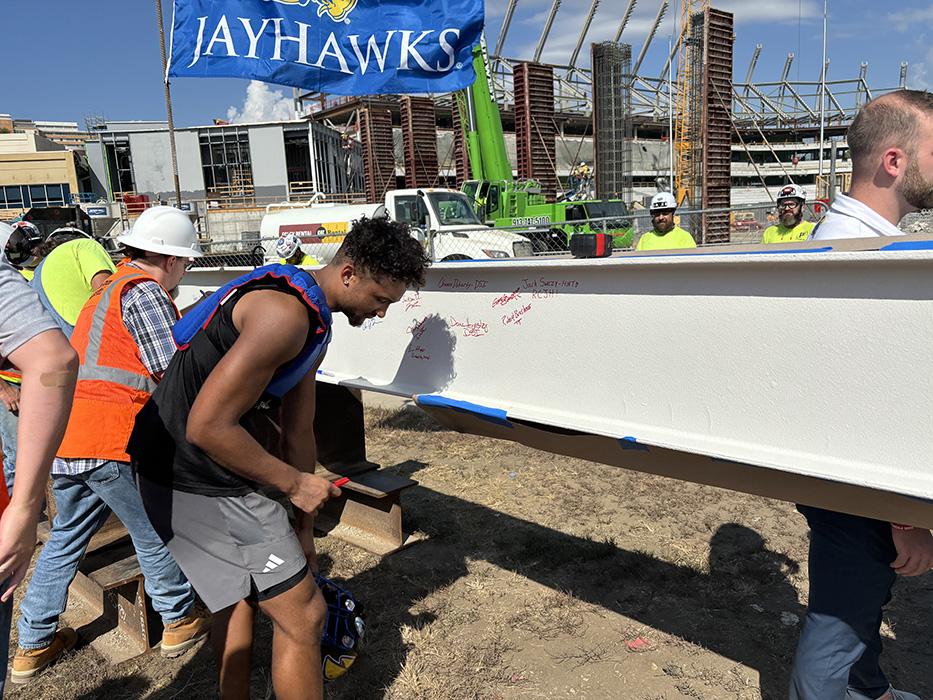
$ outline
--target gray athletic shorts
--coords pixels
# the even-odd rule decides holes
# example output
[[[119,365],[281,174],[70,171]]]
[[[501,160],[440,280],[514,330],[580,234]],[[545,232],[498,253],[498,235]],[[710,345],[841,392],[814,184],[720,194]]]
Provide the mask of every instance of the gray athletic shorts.
[[[184,492],[157,485],[139,476],[139,487],[150,521],[185,575],[211,612],[217,612],[244,599],[266,600],[287,591],[302,581],[308,573],[307,560],[282,505],[262,494],[255,492],[240,496],[206,496]]]

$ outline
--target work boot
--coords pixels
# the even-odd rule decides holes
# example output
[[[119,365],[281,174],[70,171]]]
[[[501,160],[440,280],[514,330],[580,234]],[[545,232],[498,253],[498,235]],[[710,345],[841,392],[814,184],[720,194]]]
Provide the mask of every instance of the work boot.
[[[34,649],[26,649],[19,647],[14,658],[11,674],[11,682],[15,684],[25,684],[74,647],[78,639],[76,631],[68,626],[57,630],[51,643],[45,647]]]
[[[162,656],[169,658],[174,658],[182,654],[203,639],[209,634],[212,618],[206,610],[196,609],[189,615],[165,625],[160,646]]]

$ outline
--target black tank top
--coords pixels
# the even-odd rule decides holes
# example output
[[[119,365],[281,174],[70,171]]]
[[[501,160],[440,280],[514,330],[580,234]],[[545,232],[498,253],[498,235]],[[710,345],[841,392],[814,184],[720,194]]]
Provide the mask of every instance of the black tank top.
[[[149,481],[182,491],[210,496],[241,496],[256,490],[258,485],[221,466],[199,448],[186,440],[186,424],[195,399],[209,375],[239,336],[232,318],[234,306],[247,293],[260,289],[271,289],[299,296],[288,287],[271,282],[259,282],[240,289],[221,305],[205,329],[195,334],[186,349],[175,354],[161,381],[148,402],[137,416],[135,427],[129,442],[128,451],[138,472]],[[277,453],[278,434],[276,430],[280,400],[265,393],[257,403],[240,419],[240,424],[269,451]],[[312,325],[308,337],[313,339],[318,323],[316,317],[309,312]]]

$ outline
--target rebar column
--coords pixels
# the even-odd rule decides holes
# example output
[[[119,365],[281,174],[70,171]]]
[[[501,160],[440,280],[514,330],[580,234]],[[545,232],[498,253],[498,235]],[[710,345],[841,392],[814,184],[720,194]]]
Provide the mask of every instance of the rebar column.
[[[710,8],[705,13],[705,60],[704,71],[702,137],[703,148],[701,184],[702,190],[702,205],[704,209],[729,209],[731,201],[731,164],[733,44],[733,14]],[[703,243],[724,243],[729,241],[730,227],[728,211],[703,214],[702,221]]]
[[[632,164],[631,141],[633,124],[631,110],[631,45],[613,42],[593,43],[591,59],[593,92],[593,120],[596,196],[602,198],[621,198],[627,202],[631,202],[632,178]]]

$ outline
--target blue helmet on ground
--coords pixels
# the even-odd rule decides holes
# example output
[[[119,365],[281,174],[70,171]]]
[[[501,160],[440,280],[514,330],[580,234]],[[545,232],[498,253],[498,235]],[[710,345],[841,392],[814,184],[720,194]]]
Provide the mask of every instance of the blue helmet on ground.
[[[321,646],[323,676],[325,680],[333,680],[345,674],[357,658],[365,631],[365,624],[361,616],[363,606],[355,600],[352,594],[338,586],[332,581],[316,573],[315,580],[324,597],[328,610]]]

